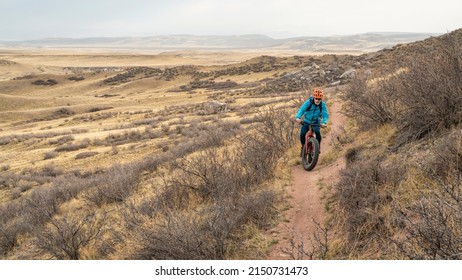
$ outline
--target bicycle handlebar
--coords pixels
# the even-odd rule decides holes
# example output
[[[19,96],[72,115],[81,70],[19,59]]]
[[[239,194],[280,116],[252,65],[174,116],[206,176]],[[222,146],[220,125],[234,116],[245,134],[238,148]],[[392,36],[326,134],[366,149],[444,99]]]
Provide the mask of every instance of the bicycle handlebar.
[[[307,124],[313,126],[323,126],[323,124],[310,124],[303,121],[302,122],[301,120],[300,125],[304,125]]]

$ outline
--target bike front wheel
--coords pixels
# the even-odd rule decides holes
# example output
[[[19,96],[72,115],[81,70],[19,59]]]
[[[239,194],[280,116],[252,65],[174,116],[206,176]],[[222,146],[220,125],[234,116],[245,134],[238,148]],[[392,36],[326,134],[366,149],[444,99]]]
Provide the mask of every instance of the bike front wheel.
[[[316,166],[319,156],[319,149],[320,151],[319,143],[316,138],[312,137],[313,138],[309,138],[307,144],[306,142],[303,149],[302,158],[302,163],[303,167],[306,171],[310,171]]]

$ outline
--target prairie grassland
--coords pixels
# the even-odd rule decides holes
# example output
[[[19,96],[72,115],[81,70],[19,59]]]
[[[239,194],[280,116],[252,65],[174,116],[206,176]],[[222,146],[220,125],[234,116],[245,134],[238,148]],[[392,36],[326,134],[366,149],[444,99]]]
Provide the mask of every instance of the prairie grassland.
[[[33,166],[40,167],[52,163],[56,166],[83,168],[90,167],[83,161],[68,160],[78,152],[95,151],[100,153],[90,160],[105,162],[115,145],[106,139],[128,134],[149,135],[150,139],[128,140],[124,143],[117,142],[118,152],[109,162],[122,162],[141,156],[149,151],[155,153],[157,145],[169,146],[167,139],[178,138],[171,132],[191,122],[213,122],[217,119],[238,121],[253,116],[259,108],[274,104],[290,104],[291,93],[262,91],[265,84],[286,74],[312,64],[313,59],[284,57],[268,62],[261,58],[245,61],[252,53],[197,53],[146,55],[108,53],[104,54],[82,53],[69,54],[62,51],[45,51],[30,54],[18,51],[0,54],[0,59],[8,63],[1,64],[0,89],[0,140],[3,144],[0,164],[16,171]],[[61,144],[59,139],[70,134],[74,139],[66,144],[78,145],[83,141],[89,143],[74,151],[64,152],[51,159],[43,159],[43,155],[53,151]],[[227,104],[227,112],[203,112],[203,103],[214,99]],[[210,65],[219,59],[240,62],[232,65]],[[309,85],[305,84],[295,89],[303,90]],[[255,69],[242,67],[251,64]],[[193,80],[201,83],[192,84]]]
[[[32,52],[20,51],[0,52],[0,219],[3,226],[0,233],[0,256],[9,259],[77,259],[164,258],[168,259],[219,258],[263,258],[273,240],[261,232],[277,219],[282,185],[274,174],[284,166],[283,155],[294,142],[294,127],[291,121],[299,97],[306,94],[311,86],[327,84],[355,63],[349,56],[267,56],[251,57],[252,53],[173,53],[157,55],[51,51]],[[258,249],[251,240],[258,240]]]

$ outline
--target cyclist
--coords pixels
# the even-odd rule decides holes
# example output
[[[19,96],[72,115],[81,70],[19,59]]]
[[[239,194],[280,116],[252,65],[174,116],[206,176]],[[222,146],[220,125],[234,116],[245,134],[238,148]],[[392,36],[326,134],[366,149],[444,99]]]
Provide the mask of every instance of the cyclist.
[[[327,127],[327,123],[329,115],[328,110],[326,104],[322,100],[324,95],[323,90],[319,88],[315,88],[311,97],[306,101],[303,104],[299,109],[296,115],[296,122],[300,124],[303,120],[304,124],[301,126],[300,133],[300,140],[302,147],[302,152],[305,142],[305,136],[309,129],[310,124],[321,124],[322,127]],[[313,129],[316,135],[316,139],[318,140],[319,144],[321,144],[322,137],[320,131],[320,125],[314,125]]]

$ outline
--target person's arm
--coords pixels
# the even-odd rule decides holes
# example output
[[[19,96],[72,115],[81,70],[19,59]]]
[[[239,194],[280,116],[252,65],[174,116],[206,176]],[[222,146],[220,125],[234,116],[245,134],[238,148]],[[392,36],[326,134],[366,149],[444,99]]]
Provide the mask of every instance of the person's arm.
[[[295,117],[297,122],[300,123],[301,121],[301,119],[309,105],[310,101],[310,99],[309,99],[303,103],[303,104],[299,109]]]
[[[325,126],[325,124],[326,126],[328,121],[329,115],[328,110],[326,105],[325,102],[322,102],[322,122],[321,124]]]

